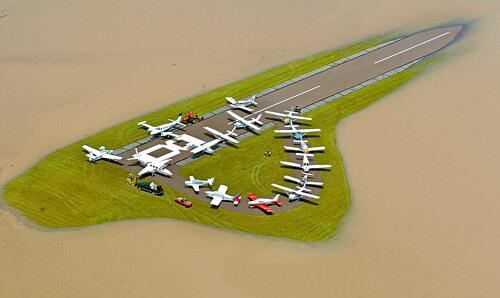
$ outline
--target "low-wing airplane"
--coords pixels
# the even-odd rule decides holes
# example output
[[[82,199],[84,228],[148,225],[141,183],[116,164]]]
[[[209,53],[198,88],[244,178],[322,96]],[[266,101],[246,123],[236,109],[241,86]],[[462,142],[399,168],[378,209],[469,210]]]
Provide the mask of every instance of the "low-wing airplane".
[[[114,150],[109,150],[104,146],[100,146],[98,150],[87,145],[82,145],[82,148],[88,152],[86,155],[88,157],[88,161],[91,162],[96,162],[96,161],[101,159],[116,160],[122,160],[123,158],[124,157],[117,156],[112,154]]]
[[[251,193],[248,193],[247,196],[249,200],[248,204],[250,208],[258,208],[265,212],[266,213],[272,213],[272,209],[269,205],[274,205],[281,206],[282,202],[279,199],[280,195],[278,194],[273,198],[258,198],[255,194]]]
[[[284,179],[295,182],[301,186],[317,186],[321,187],[323,186],[323,182],[310,181],[309,178],[313,174],[303,173],[303,175],[301,178],[297,178],[285,175],[284,178]]]
[[[145,127],[150,134],[151,135],[161,134],[170,130],[176,126],[178,126],[182,128],[186,126],[186,125],[181,122],[182,120],[182,113],[180,113],[177,118],[178,119],[174,120],[169,119],[170,122],[157,126],[153,126],[149,124],[147,124],[147,121],[142,121],[137,124],[144,127]]]
[[[229,186],[224,185],[220,185],[217,191],[205,191],[206,195],[212,199],[210,203],[212,207],[217,207],[224,201],[233,202],[234,206],[238,206],[238,203],[239,205],[241,199],[241,195],[239,194],[234,195],[234,196],[226,194],[228,187]]]
[[[299,152],[309,154],[307,153],[313,152],[324,151],[325,149],[325,147],[324,146],[316,147],[309,147],[308,145],[308,141],[306,140],[294,140],[294,143],[299,143],[299,147],[284,146],[284,149],[290,151]]]
[[[202,180],[196,179],[192,176],[191,177],[190,175],[189,180],[185,181],[185,185],[194,189],[194,191],[198,193],[200,189],[201,186],[203,186],[207,185],[212,186],[214,181],[214,177],[212,177],[206,180]]]
[[[304,197],[312,199],[319,199],[319,196],[314,195],[310,193],[311,191],[304,186],[302,186],[296,189],[293,189],[273,183],[272,186],[279,189],[284,190],[288,197],[289,202],[290,201],[295,201],[300,199]]]
[[[331,165],[310,165],[308,157],[312,157],[315,155],[311,154],[297,153],[297,155],[302,156],[303,156],[303,159],[301,164],[285,161],[281,161],[279,162],[283,165],[297,168],[301,168],[304,173],[308,173],[311,170],[322,169],[331,168]]]
[[[237,129],[236,128],[235,126],[231,131],[226,131],[225,135],[221,132],[209,127],[204,127],[204,129],[211,133],[215,138],[214,140],[205,143],[199,146],[198,146],[192,150],[191,151],[192,154],[196,154],[202,152],[209,153],[207,154],[211,154],[215,151],[210,147],[212,147],[223,141],[230,143],[239,143],[239,141],[230,136],[237,136],[237,134],[233,132]]]
[[[290,120],[289,125],[284,125],[290,129],[278,130],[274,130],[275,133],[287,133],[291,135],[295,140],[303,140],[305,133],[318,132],[322,130],[318,128],[301,129],[297,128],[299,126],[294,124],[292,120]]]
[[[246,128],[248,127],[254,130],[260,130],[260,127],[257,126],[253,123],[256,123],[260,125],[264,125],[263,124],[260,120],[262,114],[260,114],[255,118],[253,118],[249,120],[247,120],[231,111],[227,111],[228,114],[235,120],[233,123],[234,127],[239,128]]]
[[[173,174],[167,168],[168,164],[169,166],[170,159],[161,160],[153,159],[146,155],[142,154],[142,152],[138,152],[137,148],[134,149],[136,153],[132,155],[132,157],[126,160],[137,160],[144,168],[137,174],[140,176],[150,173],[151,174],[158,173],[165,176],[170,176]]]
[[[254,110],[248,107],[251,105],[257,106],[257,102],[255,101],[256,97],[255,95],[250,98],[251,99],[245,100],[236,100],[232,97],[226,97],[226,99],[230,104],[229,106],[233,109],[240,109],[248,112],[252,112]]]
[[[289,111],[285,110],[284,113],[275,112],[266,110],[265,113],[277,116],[279,116],[285,124],[287,124],[291,122],[291,120],[311,120],[313,119],[309,117],[299,116],[298,117],[299,113],[294,111]]]

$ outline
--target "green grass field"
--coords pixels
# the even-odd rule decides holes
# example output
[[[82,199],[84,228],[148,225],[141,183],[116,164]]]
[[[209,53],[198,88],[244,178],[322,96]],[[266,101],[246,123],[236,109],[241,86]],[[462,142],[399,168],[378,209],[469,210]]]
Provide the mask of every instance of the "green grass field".
[[[319,241],[332,237],[350,205],[349,189],[340,154],[335,145],[335,127],[340,120],[365,107],[401,86],[425,69],[435,58],[418,65],[377,83],[354,92],[335,102],[330,103],[308,113],[314,119],[310,125],[324,129],[321,135],[313,144],[320,143],[327,147],[327,154],[316,154],[319,163],[330,163],[334,166],[332,172],[322,172],[322,178],[328,187],[322,190],[318,206],[305,205],[271,216],[242,214],[223,209],[213,210],[209,207],[208,200],[201,201],[165,186],[165,196],[158,197],[136,190],[125,183],[127,172],[124,168],[108,162],[88,163],[80,147],[84,143],[95,146],[103,144],[111,148],[126,144],[145,136],[144,131],[137,128],[138,118],[122,123],[66,147],[48,156],[30,169],[5,185],[4,198],[10,205],[19,210],[29,219],[43,226],[55,228],[91,225],[112,221],[148,218],[176,218],[250,233],[308,241]],[[217,168],[217,180],[226,182],[232,188],[244,193],[251,190],[260,195],[269,195],[271,182],[280,181],[283,174],[290,170],[279,167],[279,160],[287,158],[282,149],[282,142],[275,142],[272,130],[267,130],[258,137],[251,137],[242,141],[238,149],[227,147],[217,152],[211,157],[203,158],[180,169],[185,176],[195,172],[197,176],[210,176]],[[222,106],[226,95],[232,95],[238,98],[246,96],[384,41],[388,38],[379,36],[341,49],[318,54],[308,58],[286,64],[249,78],[172,105],[140,118],[156,123],[175,115],[180,111],[193,110],[202,115],[215,105]],[[194,201],[194,206],[187,210],[173,202],[173,198],[182,195]],[[263,158],[263,144],[275,153],[271,158]],[[220,165],[229,162],[235,171],[222,170]]]

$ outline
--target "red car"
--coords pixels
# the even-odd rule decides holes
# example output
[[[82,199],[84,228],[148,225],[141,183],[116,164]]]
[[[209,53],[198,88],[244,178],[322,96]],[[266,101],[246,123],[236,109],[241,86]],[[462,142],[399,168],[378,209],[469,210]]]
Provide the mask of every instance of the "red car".
[[[192,202],[185,198],[180,197],[175,199],[175,202],[187,208],[191,207],[192,206]]]

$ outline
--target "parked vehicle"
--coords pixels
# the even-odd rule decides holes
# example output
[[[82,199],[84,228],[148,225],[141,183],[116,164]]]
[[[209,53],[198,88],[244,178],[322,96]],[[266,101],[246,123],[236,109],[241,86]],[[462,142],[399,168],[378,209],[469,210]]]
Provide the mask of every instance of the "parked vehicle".
[[[175,199],[175,202],[187,208],[191,207],[192,206],[192,202],[185,198],[179,197]]]

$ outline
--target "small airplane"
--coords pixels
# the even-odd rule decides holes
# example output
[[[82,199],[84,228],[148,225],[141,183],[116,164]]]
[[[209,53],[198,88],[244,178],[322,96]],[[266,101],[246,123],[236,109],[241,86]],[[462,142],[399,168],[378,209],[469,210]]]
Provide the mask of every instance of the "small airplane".
[[[308,154],[310,152],[324,151],[325,149],[325,147],[324,146],[316,147],[309,147],[307,143],[309,142],[306,140],[294,140],[294,143],[299,143],[299,147],[284,146],[284,150],[299,152]]]
[[[314,199],[319,199],[319,196],[314,195],[310,193],[312,191],[308,189],[307,190],[306,186],[302,186],[296,189],[293,189],[273,183],[272,186],[279,189],[284,190],[288,197],[289,202],[290,201],[295,201],[300,199],[303,197]]]
[[[137,124],[147,128],[147,131],[152,135],[162,134],[170,130],[176,126],[183,128],[187,126],[181,122],[182,120],[182,113],[180,113],[177,118],[178,119],[174,120],[169,119],[170,122],[158,126],[154,126],[147,124],[147,121],[142,121]]]
[[[273,205],[281,206],[282,202],[279,200],[280,194],[275,194],[277,195],[273,198],[258,198],[255,194],[251,193],[248,193],[247,196],[249,200],[248,205],[249,203],[249,208],[258,208],[265,212],[269,214],[273,212],[270,206],[269,205]]]
[[[247,120],[231,111],[227,111],[228,114],[235,120],[233,123],[234,127],[239,128],[246,128],[248,127],[254,130],[260,130],[260,127],[257,126],[253,123],[256,123],[260,125],[264,125],[263,124],[260,120],[262,114],[260,114],[255,118],[250,119],[252,120]]]
[[[202,180],[196,179],[192,176],[191,177],[190,175],[189,180],[185,181],[185,185],[193,188],[195,192],[199,192],[201,186],[203,186],[207,185],[212,186],[214,181],[214,177],[210,178],[206,180]]]
[[[237,129],[236,128],[235,126],[231,131],[226,131],[226,134],[221,133],[221,132],[209,127],[204,127],[204,129],[211,133],[215,138],[214,140],[204,143],[203,144],[198,146],[192,150],[191,151],[192,154],[196,154],[202,152],[209,153],[207,154],[211,154],[215,151],[211,148],[219,143],[224,141],[228,143],[239,143],[239,141],[230,136],[237,136],[237,134],[233,132]]]
[[[148,156],[143,155],[142,152],[138,152],[137,148],[134,149],[136,153],[132,155],[132,157],[126,160],[137,160],[144,168],[137,174],[140,176],[150,173],[151,174],[158,173],[165,176],[172,176],[172,172],[167,169],[170,159],[160,160],[152,159]]]
[[[226,97],[226,100],[230,103],[229,106],[233,109],[239,109],[243,110],[247,112],[251,112],[254,110],[248,107],[251,105],[257,106],[257,102],[255,101],[256,97],[255,95],[250,98],[251,99],[245,100],[236,100],[232,97]]]
[[[317,182],[308,180],[310,179],[309,176],[313,176],[312,174],[304,173],[303,172],[303,176],[301,178],[297,178],[285,175],[284,178],[284,179],[295,182],[301,186],[309,186],[307,185],[313,186],[317,186],[321,187],[323,186],[323,182]]]
[[[217,191],[205,191],[206,195],[212,199],[210,203],[212,207],[219,207],[221,203],[221,202],[225,201],[232,202],[234,206],[238,206],[240,202],[241,198],[241,195],[239,194],[234,195],[234,196],[226,194],[228,187],[229,186],[224,185],[220,185]]]
[[[287,124],[291,122],[291,120],[311,120],[313,119],[309,117],[299,116],[299,112],[285,110],[284,113],[275,112],[266,110],[265,113],[277,116],[279,116],[285,124]]]
[[[307,173],[311,170],[322,169],[331,168],[331,165],[310,165],[308,157],[313,157],[314,155],[312,154],[296,153],[296,155],[300,156],[304,156],[301,164],[285,161],[281,161],[279,162],[283,165],[302,169],[303,173]]]
[[[318,132],[322,130],[318,128],[301,129],[297,129],[298,125],[293,124],[293,120],[290,120],[289,124],[284,126],[289,128],[290,129],[280,130],[274,130],[275,133],[286,133],[291,134],[292,138],[299,141],[304,139],[305,133]]]
[[[101,159],[116,160],[122,160],[123,158],[124,157],[117,156],[112,154],[114,150],[109,150],[104,146],[100,146],[98,150],[87,145],[82,145],[83,146],[81,147],[89,153],[85,155],[88,157],[88,161],[91,162],[96,162],[96,161]]]

